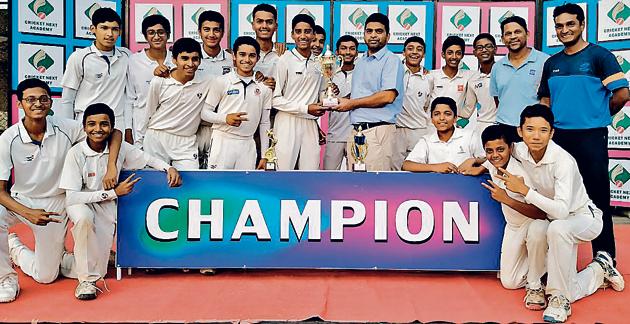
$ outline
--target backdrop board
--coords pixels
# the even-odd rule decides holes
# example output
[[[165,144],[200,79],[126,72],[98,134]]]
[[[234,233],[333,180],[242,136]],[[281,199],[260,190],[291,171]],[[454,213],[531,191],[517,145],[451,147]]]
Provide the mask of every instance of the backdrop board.
[[[258,172],[198,171],[182,172],[183,186],[179,188],[167,188],[164,174],[153,171],[138,171],[136,175],[142,178],[132,193],[119,199],[118,220],[117,266],[137,268],[308,268],[460,270],[497,270],[504,224],[500,206],[479,183],[488,177],[435,174],[416,174],[405,172],[358,173],[346,172]],[[124,172],[121,177],[129,176],[129,172]]]
[[[231,30],[231,39],[233,40],[240,36],[247,36],[256,37],[255,33],[252,28],[253,16],[253,10],[256,5],[263,2],[255,0],[233,0],[230,5],[231,11],[231,22],[233,27]],[[285,21],[285,7],[283,1],[274,1],[268,3],[276,8],[278,16],[277,18],[278,26],[273,38],[274,42],[285,42],[285,24],[281,23]]]
[[[543,7],[542,11],[543,15],[542,22],[543,33],[542,46],[542,51],[551,55],[556,53],[561,50],[563,46],[557,38],[554,25],[553,14],[553,9],[556,7],[565,3],[576,3],[581,6],[585,13],[585,26],[584,39],[590,42],[596,43],[597,27],[597,13],[596,15],[597,0],[553,0],[543,2]]]

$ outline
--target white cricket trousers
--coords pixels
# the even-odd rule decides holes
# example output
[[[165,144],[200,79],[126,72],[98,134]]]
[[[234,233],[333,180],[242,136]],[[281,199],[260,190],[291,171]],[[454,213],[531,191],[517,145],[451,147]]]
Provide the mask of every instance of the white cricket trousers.
[[[545,293],[552,295],[564,295],[571,303],[592,294],[604,283],[604,273],[599,265],[591,264],[578,273],[576,269],[577,263],[578,244],[591,241],[597,237],[603,228],[602,212],[590,201],[588,204],[571,214],[564,220],[552,220],[547,231],[547,239],[549,247],[548,256],[548,281]]]
[[[500,279],[503,286],[508,289],[518,289],[523,287],[527,284],[528,288],[537,289],[541,288],[541,277],[546,273],[547,253],[548,248],[547,241],[547,229],[549,225],[549,221],[545,220],[529,220],[520,225],[506,224],[501,248],[500,269]]]
[[[347,158],[348,155],[347,150],[347,142],[327,142],[323,161],[324,165],[324,170],[340,170],[341,168],[344,157]]]
[[[316,120],[299,117],[285,112],[279,111],[275,117],[274,130],[277,139],[277,143],[275,149],[278,160],[277,164],[278,170],[294,170],[297,162],[298,170],[315,170],[319,169],[320,153],[318,125]]]
[[[211,145],[212,139],[212,135],[213,131],[212,124],[202,121],[199,127],[196,135],[197,139],[198,155],[202,160],[207,161],[209,157],[209,153]]]
[[[110,252],[113,242],[115,231],[115,222],[117,210],[115,201],[103,201],[105,202],[86,204],[77,204],[65,207],[68,217],[74,224],[72,231],[74,242],[74,257],[75,263],[73,268],[79,281],[88,281],[93,282],[102,278],[106,275]]]
[[[65,201],[65,195],[45,198],[31,198],[19,195],[13,198],[25,206],[34,209],[42,209],[49,212],[58,212],[61,223],[51,222],[44,226],[35,225],[21,216],[0,205],[0,278],[10,275],[17,275],[11,265],[8,241],[8,228],[19,221],[29,226],[33,233],[35,240],[35,247],[34,251],[27,248],[23,248],[17,251],[16,260],[22,271],[40,283],[51,283],[58,277],[63,258],[65,263],[69,264],[64,268],[69,269],[72,261],[71,255],[64,253],[64,244],[67,225],[67,217],[64,209]],[[63,276],[69,276],[67,272],[62,269]]]
[[[134,107],[132,111],[133,120],[132,121],[133,128],[132,128],[134,140],[134,145],[142,150],[143,147],[143,142],[145,134],[141,129],[142,125],[144,125],[146,120],[146,112],[145,108]]]
[[[152,129],[148,129],[145,135],[143,146],[145,152],[170,164],[178,170],[194,170],[199,169],[198,152],[196,139],[196,135],[186,136],[181,136],[172,134],[162,131]]]
[[[396,129],[395,125],[391,124],[374,127],[361,132],[366,136],[367,150],[367,156],[365,162],[368,171],[391,171],[394,151],[395,149],[395,143]],[[348,169],[351,170],[354,163],[354,158],[351,153],[354,145],[354,136],[357,132],[353,129],[347,142],[348,158]]]
[[[208,163],[208,169],[221,170],[255,170],[256,166],[256,145],[253,138],[246,138],[217,130],[213,130]]]
[[[425,135],[429,132],[429,128],[419,128],[415,129],[403,127],[396,127],[395,142],[395,150],[393,154],[393,159],[392,170],[396,171],[400,171],[403,163],[405,159],[408,155],[413,149],[421,137]],[[369,147],[368,150],[369,153]]]

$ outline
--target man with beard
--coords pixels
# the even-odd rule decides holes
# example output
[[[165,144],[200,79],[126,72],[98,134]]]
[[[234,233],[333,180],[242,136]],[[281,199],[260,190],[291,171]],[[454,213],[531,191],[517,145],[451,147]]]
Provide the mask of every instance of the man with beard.
[[[575,4],[565,4],[554,9],[553,17],[558,38],[564,45],[564,49],[545,62],[538,94],[542,104],[550,106],[555,118],[555,129],[554,141],[572,155],[576,160],[588,194],[596,205],[603,213],[603,228],[601,234],[591,242],[593,254],[603,251],[615,259],[615,246],[610,201],[608,174],[608,151],[607,127],[611,122],[611,116],[620,111],[629,98],[628,83],[614,55],[603,47],[586,42],[582,37],[585,28],[584,13],[581,7]]]
[[[549,56],[526,45],[529,35],[525,19],[518,16],[513,16],[501,21],[502,41],[508,49],[508,55],[502,59],[493,67],[490,79],[490,93],[494,98],[498,108],[496,119],[497,123],[508,126],[509,135],[515,141],[521,141],[516,130],[520,121],[520,114],[525,107],[537,103],[538,99],[536,92],[540,83],[543,65]]]

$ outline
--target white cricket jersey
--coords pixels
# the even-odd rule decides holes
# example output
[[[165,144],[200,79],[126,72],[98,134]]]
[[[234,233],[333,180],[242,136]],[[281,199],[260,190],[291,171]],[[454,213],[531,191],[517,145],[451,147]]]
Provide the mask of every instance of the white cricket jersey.
[[[413,162],[425,164],[434,164],[448,162],[458,165],[470,158],[485,158],[485,152],[482,147],[480,137],[471,131],[464,129],[455,128],[454,132],[450,139],[446,142],[441,141],[438,136],[437,131],[422,137],[420,139],[406,159]]]
[[[319,102],[319,96],[321,91],[326,87],[321,73],[316,66],[318,63],[309,58],[304,58],[295,48],[286,52],[280,57],[276,66],[276,85],[272,105],[275,109],[285,112],[307,119],[317,119],[317,117],[308,114],[308,105]]]
[[[397,116],[396,126],[414,129],[427,128],[431,121],[429,109],[429,99],[430,92],[433,87],[433,80],[429,75],[425,75],[425,71],[422,67],[419,72],[414,73],[405,65],[404,83],[405,89],[402,110]]]
[[[346,142],[350,135],[352,127],[350,123],[350,119],[349,112],[330,111],[329,113],[327,137],[327,142]],[[338,97],[345,97],[350,95],[353,70],[347,71],[341,71],[341,70],[334,74],[332,81],[339,89],[339,93]]]
[[[266,77],[274,77],[276,74],[276,65],[280,57],[274,49],[270,50],[272,51],[266,52],[261,51],[259,60],[257,62],[254,68],[254,72],[260,72]]]
[[[490,95],[489,89],[490,83],[490,74],[486,74],[479,71],[475,71],[470,82],[472,85],[473,92],[476,98],[476,102],[480,105],[477,111],[478,115],[477,120],[481,122],[489,123],[493,123],[496,121],[497,109],[494,97]]]
[[[159,66],[158,62],[149,58],[145,49],[131,55],[129,65],[127,95],[133,109],[144,109],[146,106],[147,93],[150,85],[150,83],[154,76],[154,70]],[[172,61],[172,54],[168,50],[163,64],[167,66],[171,69],[175,67]]]
[[[572,156],[553,141],[549,141],[545,154],[539,162],[535,162],[531,156],[528,147],[524,142],[514,143],[513,156],[521,161],[524,171],[528,174],[532,184],[528,193],[525,197],[525,201],[536,206],[548,214],[549,219],[565,219],[572,213],[584,207],[591,201],[584,186],[582,177],[575,160]]]
[[[272,92],[268,87],[258,83],[251,77],[247,78],[241,77],[234,71],[227,74],[211,80],[205,106],[202,112],[202,119],[213,124],[213,129],[242,138],[251,139],[259,125],[267,130],[270,124],[269,117],[271,108]],[[239,112],[246,112],[247,121],[242,122],[239,127],[230,126],[226,124],[226,115]]]
[[[62,87],[76,90],[76,95],[74,103],[74,116],[81,115],[90,104],[97,103],[106,103],[114,112],[115,116],[124,118],[125,128],[131,128],[131,107],[126,101],[126,91],[129,60],[131,55],[128,49],[121,47],[115,47],[112,56],[105,55],[93,45],[77,50],[71,54],[66,64],[66,69],[61,83]]]
[[[201,63],[198,68],[196,74],[204,80],[208,80],[228,73],[232,71],[233,65],[233,56],[228,52],[224,49],[220,50],[216,57],[211,57],[204,51],[202,45],[202,58]]]
[[[97,152],[91,149],[85,140],[71,147],[66,156],[60,183],[58,188],[74,192],[84,192],[78,196],[80,201],[75,201],[75,203],[93,203],[110,200],[117,198],[114,190],[104,190],[102,180],[107,170],[109,151],[107,145],[103,152]],[[118,175],[122,169],[142,169],[148,165],[158,170],[165,171],[169,169],[170,165],[158,159],[153,157],[134,146],[125,142],[122,142],[117,161]]]
[[[209,83],[196,74],[194,78],[185,84],[183,84],[172,77],[166,78],[158,77],[154,77],[151,82],[147,96],[147,104],[146,108],[147,118],[147,127],[142,129],[152,129],[180,136],[188,136],[195,135],[199,127],[201,119],[201,113],[208,90]]]
[[[489,161],[485,161],[482,165],[487,169],[494,183],[499,187],[505,190],[508,196],[520,202],[525,202],[525,197],[506,189],[505,182],[497,177],[498,171],[496,167]],[[512,226],[518,227],[532,219],[524,215],[505,204],[501,204],[502,210],[507,223]],[[506,168],[505,168],[510,174],[523,177],[526,185],[531,186],[531,181],[528,175],[524,170],[520,162],[515,158],[510,158]]]
[[[81,123],[70,119],[48,116],[46,120],[46,130],[41,144],[33,141],[24,126],[22,121],[12,126],[0,135],[0,180],[8,181],[12,169],[14,173],[14,183],[11,189],[12,196],[21,195],[32,198],[43,198],[56,196],[65,193],[59,187],[59,181],[66,154],[71,147],[85,137]]]
[[[476,104],[470,81],[473,76],[473,72],[469,70],[465,70],[459,69],[456,75],[451,79],[445,74],[441,68],[436,70],[432,70],[430,74],[433,82],[433,87],[431,91],[431,101],[438,97],[449,97],[455,100],[458,109],[457,114],[459,116],[469,116],[474,111]]]

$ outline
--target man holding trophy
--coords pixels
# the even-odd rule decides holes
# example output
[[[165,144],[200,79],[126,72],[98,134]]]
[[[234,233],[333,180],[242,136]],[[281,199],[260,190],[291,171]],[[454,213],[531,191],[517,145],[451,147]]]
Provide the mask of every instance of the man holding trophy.
[[[395,143],[395,131],[396,115],[401,111],[404,94],[403,80],[404,70],[401,60],[385,46],[390,38],[388,17],[380,13],[374,13],[367,18],[364,30],[364,39],[368,49],[366,55],[357,60],[354,72],[351,94],[351,99],[339,98],[339,104],[332,109],[339,111],[350,111],[350,120],[354,129],[348,141],[348,151],[352,152],[355,148],[355,135],[359,136],[358,141],[369,146],[369,151],[365,156],[365,167],[370,171],[388,171],[392,169],[392,160]],[[349,166],[355,165],[354,154],[349,159]],[[354,169],[361,170],[363,166],[359,165]],[[365,145],[362,150],[365,155]]]

